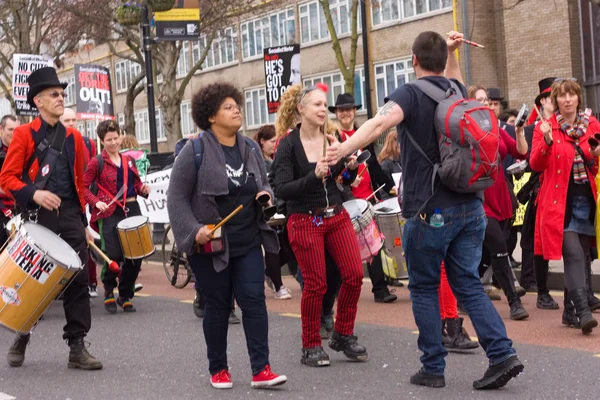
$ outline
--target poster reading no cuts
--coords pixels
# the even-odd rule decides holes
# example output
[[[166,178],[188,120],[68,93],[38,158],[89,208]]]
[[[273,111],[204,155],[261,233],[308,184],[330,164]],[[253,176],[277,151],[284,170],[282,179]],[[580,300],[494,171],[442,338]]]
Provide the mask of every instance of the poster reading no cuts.
[[[37,109],[31,107],[27,102],[27,95],[29,90],[29,86],[27,83],[27,79],[31,73],[38,69],[45,67],[52,67],[52,60],[40,55],[20,54],[13,54],[13,69],[12,86],[13,96],[15,103],[15,111],[17,116],[36,116],[38,113]]]
[[[100,65],[82,64],[75,64],[74,68],[75,76],[76,103],[77,119],[92,119],[103,120],[114,119],[114,111],[112,99],[111,84],[109,69]]]
[[[264,49],[264,60],[265,72],[266,90],[268,113],[276,113],[280,103],[281,96],[289,86],[300,83],[300,44],[295,44]]]

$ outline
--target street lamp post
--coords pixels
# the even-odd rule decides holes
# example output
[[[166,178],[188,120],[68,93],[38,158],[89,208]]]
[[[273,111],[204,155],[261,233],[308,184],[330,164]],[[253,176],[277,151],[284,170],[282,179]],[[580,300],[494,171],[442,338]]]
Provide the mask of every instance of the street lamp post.
[[[142,32],[142,44],[144,55],[145,63],[148,109],[150,137],[150,149],[151,153],[158,153],[157,135],[155,109],[153,75],[151,51],[152,41],[150,29],[149,13],[147,4],[143,4],[142,9],[142,22],[141,26]]]

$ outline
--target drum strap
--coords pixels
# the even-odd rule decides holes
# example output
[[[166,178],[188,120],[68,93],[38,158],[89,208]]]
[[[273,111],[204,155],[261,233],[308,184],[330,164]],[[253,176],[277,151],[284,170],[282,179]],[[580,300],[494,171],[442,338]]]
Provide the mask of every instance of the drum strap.
[[[58,123],[52,142],[49,145],[47,138],[41,141],[36,148],[35,152],[23,174],[23,179],[28,181],[31,183],[27,172],[35,161],[38,160],[39,169],[34,183],[37,189],[42,190],[44,189],[56,164],[56,163],[62,152],[66,138],[66,130],[62,123]]]
[[[121,164],[123,168],[123,186],[125,189],[123,192],[123,200],[121,201],[115,199],[115,203],[125,211],[126,211],[126,202],[128,190],[128,182],[129,170],[128,166],[129,158],[121,153]],[[111,193],[107,189],[102,186],[98,184],[98,188],[106,194],[111,197],[116,196]],[[127,212],[124,213],[127,215]]]

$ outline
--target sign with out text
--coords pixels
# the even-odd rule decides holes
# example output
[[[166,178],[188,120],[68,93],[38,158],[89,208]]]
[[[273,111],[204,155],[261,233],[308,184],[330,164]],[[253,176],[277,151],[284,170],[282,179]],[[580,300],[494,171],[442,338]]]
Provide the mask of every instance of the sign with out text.
[[[300,83],[301,79],[300,68],[300,44],[295,44],[264,49],[264,59],[267,105],[269,114],[276,113],[279,106],[281,97],[287,88],[292,85]]]
[[[13,54],[13,66],[12,87],[13,97],[15,104],[15,111],[17,116],[36,116],[38,113],[37,109],[30,106],[27,102],[27,98],[29,87],[27,80],[29,76],[34,71],[44,67],[52,67],[52,60],[40,55],[20,54]]]
[[[74,68],[75,78],[76,106],[77,119],[90,119],[103,120],[114,119],[114,110],[112,96],[110,74],[109,69],[100,65],[82,64],[75,64]]]

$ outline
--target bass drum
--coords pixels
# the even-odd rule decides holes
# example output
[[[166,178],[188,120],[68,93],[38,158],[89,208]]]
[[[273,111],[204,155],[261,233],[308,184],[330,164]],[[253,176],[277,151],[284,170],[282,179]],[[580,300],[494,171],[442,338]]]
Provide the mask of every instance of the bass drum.
[[[397,198],[392,198],[377,204],[374,208],[375,218],[380,229],[384,237],[384,247],[388,256],[392,257],[395,261],[396,267],[392,269],[395,270],[397,275],[396,277],[388,276],[396,279],[408,279],[408,274],[402,244],[403,229],[406,221],[401,215],[401,210]],[[384,273],[386,270],[386,262],[389,263],[384,257]]]

